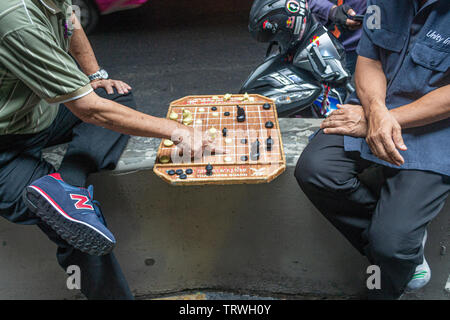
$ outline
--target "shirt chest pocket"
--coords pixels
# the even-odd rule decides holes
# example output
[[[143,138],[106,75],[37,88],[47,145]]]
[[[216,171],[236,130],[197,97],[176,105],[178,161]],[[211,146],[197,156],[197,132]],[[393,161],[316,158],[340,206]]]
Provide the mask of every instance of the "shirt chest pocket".
[[[450,55],[448,52],[430,47],[422,43],[416,43],[413,47],[411,52],[411,56],[414,62],[415,63],[421,66],[431,70],[435,70],[441,72],[446,72],[450,67]]]
[[[414,65],[414,72],[418,79],[425,79],[431,87],[439,87],[450,84],[450,75],[449,71],[450,65],[450,54],[442,49],[437,49],[429,46],[423,43],[417,42],[413,47],[411,51],[411,58]]]

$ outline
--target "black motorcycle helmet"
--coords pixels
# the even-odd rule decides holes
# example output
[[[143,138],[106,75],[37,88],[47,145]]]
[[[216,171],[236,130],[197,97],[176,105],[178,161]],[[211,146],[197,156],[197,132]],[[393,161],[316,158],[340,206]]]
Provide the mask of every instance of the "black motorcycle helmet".
[[[298,42],[304,37],[310,18],[310,14],[308,8],[306,0],[255,0],[252,6],[250,13],[249,31],[256,40],[260,42],[275,42],[286,49]]]

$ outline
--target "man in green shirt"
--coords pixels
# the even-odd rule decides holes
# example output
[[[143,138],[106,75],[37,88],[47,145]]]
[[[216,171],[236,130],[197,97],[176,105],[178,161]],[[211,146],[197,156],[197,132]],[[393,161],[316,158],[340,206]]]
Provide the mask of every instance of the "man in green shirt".
[[[0,5],[0,215],[15,223],[36,225],[58,244],[57,258],[64,270],[70,265],[78,265],[81,270],[81,291],[90,299],[129,299],[133,297],[119,266],[111,251],[115,244],[114,236],[106,227],[104,219],[97,203],[93,198],[93,187],[85,188],[87,176],[96,171],[114,168],[128,140],[128,135],[172,139],[177,146],[194,154],[201,153],[205,147],[213,149],[209,141],[194,138],[194,130],[177,122],[153,117],[136,111],[130,86],[121,81],[109,80],[106,72],[100,68],[85,34],[71,8],[71,0],[1,0]],[[68,149],[58,171],[41,158],[43,148],[69,141]]]

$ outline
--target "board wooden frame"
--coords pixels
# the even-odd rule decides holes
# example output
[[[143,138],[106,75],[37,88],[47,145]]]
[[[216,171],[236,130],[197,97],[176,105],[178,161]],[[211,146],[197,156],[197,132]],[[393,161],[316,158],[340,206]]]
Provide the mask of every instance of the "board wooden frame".
[[[190,99],[212,99],[212,97],[217,97],[216,101],[218,106],[235,106],[236,104],[248,106],[259,105],[266,103],[271,104],[271,111],[273,114],[274,126],[279,144],[280,160],[272,162],[276,167],[273,171],[268,174],[261,176],[231,177],[233,178],[213,177],[215,176],[197,178],[190,176],[185,180],[179,178],[175,179],[171,178],[167,173],[168,170],[178,168],[190,168],[194,169],[198,167],[204,168],[209,163],[197,162],[193,162],[189,164],[182,163],[178,164],[169,163],[164,164],[159,161],[164,140],[162,140],[159,146],[153,170],[155,174],[168,183],[175,186],[200,185],[219,185],[242,184],[255,184],[268,183],[272,181],[280,175],[286,170],[286,161],[276,107],[275,103],[270,99],[261,95],[253,94],[248,95],[249,98],[253,97],[254,101],[244,101],[244,95],[240,94],[233,94],[231,101],[224,101],[224,95],[201,95],[187,96],[177,100],[173,101],[170,105],[167,115],[168,120],[170,114],[174,108],[193,107],[199,108],[201,107],[206,108],[214,106],[214,104],[190,104],[188,105],[181,103]],[[258,164],[247,163],[243,164],[229,163],[215,163],[214,166],[239,167],[257,167]],[[269,164],[266,163],[258,165],[265,166]]]

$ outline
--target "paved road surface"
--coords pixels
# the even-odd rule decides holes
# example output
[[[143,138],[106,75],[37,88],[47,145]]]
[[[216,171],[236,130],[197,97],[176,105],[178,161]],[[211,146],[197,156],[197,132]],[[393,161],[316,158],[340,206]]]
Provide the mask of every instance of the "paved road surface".
[[[179,16],[173,14],[173,8],[167,8],[157,1],[150,2],[142,8],[101,17],[99,28],[89,37],[91,41],[100,63],[115,78],[126,81],[133,87],[135,96],[141,111],[158,116],[165,116],[170,102],[185,95],[206,94],[217,94],[237,91],[253,69],[263,60],[266,46],[252,39],[247,29],[247,24],[250,2],[243,1],[239,7],[235,4],[239,2],[234,1],[235,7],[219,8],[212,14],[197,9],[207,2],[198,0],[188,7],[184,5],[180,10],[188,14]]]

